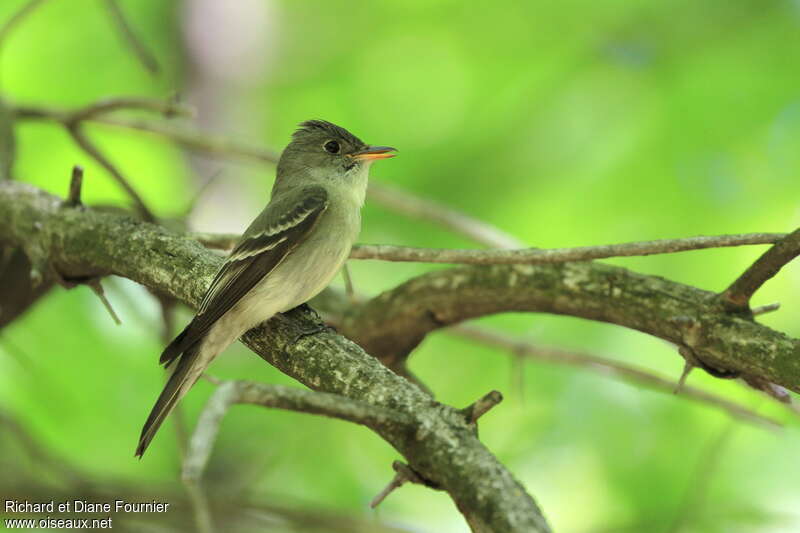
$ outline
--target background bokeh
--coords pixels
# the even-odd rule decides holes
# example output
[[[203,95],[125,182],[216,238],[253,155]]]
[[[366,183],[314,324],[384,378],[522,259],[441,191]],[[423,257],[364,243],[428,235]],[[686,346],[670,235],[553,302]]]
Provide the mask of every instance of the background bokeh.
[[[121,6],[162,67],[157,77],[146,73],[115,29],[101,1],[49,0],[10,32],[0,48],[0,95],[9,102],[74,108],[108,96],[133,95],[167,98],[176,93],[199,111],[189,125],[253,146],[280,150],[299,121],[321,117],[343,125],[370,143],[398,146],[401,156],[373,167],[372,178],[455,207],[501,228],[535,247],[561,247],[708,234],[790,230],[800,225],[800,2],[787,0],[602,2],[316,1],[120,0]],[[688,380],[786,422],[779,432],[739,423],[714,408],[633,386],[584,369],[515,360],[512,355],[437,332],[411,357],[410,368],[445,403],[464,406],[493,388],[503,392],[507,400],[482,420],[481,438],[540,503],[555,531],[563,533],[636,532],[787,532],[800,530],[800,434],[796,415],[738,384],[695,373]],[[89,289],[55,290],[20,319],[0,331],[0,408],[34,438],[39,448],[20,442],[8,426],[0,431],[0,486],[4,496],[89,494],[161,496],[182,505],[176,437],[167,424],[141,462],[132,458],[140,427],[164,379],[155,360],[162,346],[160,309],[146,290],[115,278],[105,288],[123,323],[116,327]],[[263,517],[238,524],[242,531],[328,531],[347,516],[378,530],[381,524],[418,532],[463,532],[468,528],[446,495],[406,485],[372,513],[366,504],[389,480],[396,452],[367,429],[320,417],[239,406],[225,419],[205,482],[221,528],[247,505],[261,506]],[[87,132],[125,173],[159,217],[181,217],[200,193],[189,222],[194,230],[240,231],[264,206],[275,170],[267,165],[190,155],[161,138],[108,126],[92,126]],[[677,379],[683,364],[673,347],[637,332],[574,318],[510,313],[480,322],[536,342],[579,349],[634,363]],[[18,123],[16,178],[63,195],[73,163],[85,166],[84,201],[128,205],[125,193],[54,124],[47,122]],[[763,251],[762,246],[614,260],[610,262],[711,290],[721,290]],[[444,247],[475,246],[462,237],[368,203],[361,242]],[[780,300],[782,309],[761,319],[765,324],[800,338],[800,266],[790,265],[756,295],[756,305]],[[350,267],[359,291],[374,294],[437,266],[352,261]],[[211,367],[218,377],[292,382],[237,344]],[[213,387],[201,381],[183,403],[190,428]],[[292,526],[282,516],[298,511],[305,516],[328,516],[329,526]],[[142,515],[141,532],[182,527],[158,516]],[[26,2],[2,0],[0,24]],[[191,316],[181,309],[180,325]]]

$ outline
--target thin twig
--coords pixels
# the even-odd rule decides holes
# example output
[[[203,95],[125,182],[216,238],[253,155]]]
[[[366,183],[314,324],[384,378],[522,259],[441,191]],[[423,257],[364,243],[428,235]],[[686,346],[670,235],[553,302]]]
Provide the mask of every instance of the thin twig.
[[[16,437],[22,450],[37,464],[43,466],[49,475],[55,473],[71,484],[79,484],[85,482],[85,477],[75,470],[61,457],[56,456],[48,447],[42,446],[29,430],[8,412],[0,408],[0,426],[5,426],[3,433]]]
[[[14,13],[0,28],[0,50],[2,50],[5,40],[10,33],[23,19],[29,15],[38,7],[43,4],[46,0],[30,0]]]
[[[705,236],[635,242],[608,245],[547,249],[487,250],[465,250],[422,248],[387,245],[373,245],[357,244],[352,249],[349,259],[462,264],[545,264],[575,261],[586,261],[616,257],[643,256],[713,248],[768,244],[774,243],[782,238],[785,234],[763,233]],[[187,235],[210,249],[230,250],[241,237],[237,234],[223,234],[194,232]]]
[[[744,311],[748,309],[751,297],[764,283],[773,277],[787,264],[800,254],[800,227],[793,232],[785,236],[763,254],[736,280],[722,293],[721,298],[726,308],[731,311]]]
[[[649,371],[620,362],[594,355],[535,345],[518,339],[512,336],[486,328],[469,324],[462,324],[449,329],[452,333],[489,345],[506,349],[522,357],[558,364],[586,368],[597,371],[601,375],[618,378],[671,394],[675,386],[674,381],[657,375]],[[681,391],[681,396],[722,409],[733,417],[774,429],[782,427],[782,423],[729,400],[690,386],[684,386]]]
[[[442,204],[416,196],[396,187],[381,183],[371,182],[368,190],[369,198],[394,211],[405,214],[411,218],[431,221],[449,229],[454,232],[464,235],[478,243],[494,248],[507,249],[524,247],[524,243],[511,235],[483,221],[460,212]]]
[[[345,287],[345,293],[351,303],[355,303],[357,300],[357,298],[351,274],[346,262],[342,267],[342,273],[344,281]]]
[[[187,149],[215,156],[250,161],[254,161],[265,164],[274,164],[278,162],[279,156],[275,152],[255,147],[233,142],[223,137],[183,128],[179,128],[146,120],[117,117],[103,117],[91,118],[93,122],[116,127],[135,130],[148,133],[169,139]],[[35,109],[28,108],[23,110],[29,112]]]
[[[134,31],[116,0],[105,0],[109,15],[125,41],[130,47],[136,57],[150,74],[154,75],[159,72],[159,66],[155,57],[147,48]]]
[[[251,161],[267,164],[276,164],[279,156],[272,151],[232,142],[226,138],[188,129],[136,118],[107,116],[102,114],[93,113],[83,119],[95,123],[153,134],[170,140],[185,148],[215,156]],[[17,105],[9,108],[17,120],[49,120],[63,123],[70,117],[74,117],[75,111],[37,106]],[[118,102],[116,109],[134,108],[162,112],[163,110],[145,106],[148,102],[155,106],[164,105],[163,101],[156,100],[119,98],[113,100]],[[124,106],[125,101],[142,104]],[[81,109],[96,108],[96,103]],[[184,115],[183,111],[176,114]]]
[[[137,211],[144,220],[148,222],[155,222],[155,216],[146,205],[139,194],[130,183],[114,165],[99,150],[88,138],[84,133],[78,123],[68,127],[68,130],[74,141],[91,157],[99,164],[106,169],[124,190],[133,201]]]
[[[174,98],[168,99],[158,99],[129,96],[102,99],[75,109],[65,109],[37,106],[18,105],[9,108],[16,120],[45,120],[57,122],[66,125],[77,122],[88,121],[122,126],[131,129],[141,129],[127,122],[120,117],[108,117],[107,115],[115,111],[128,110],[139,110],[157,113],[169,118],[178,116],[183,117],[191,117],[196,113],[192,107],[181,103]]]
[[[782,238],[784,234],[764,233],[692,237],[686,238],[656,240],[607,245],[566,248],[542,249],[488,250],[468,250],[421,248],[386,245],[359,245],[354,247],[350,259],[374,259],[390,261],[462,264],[543,264],[576,261],[588,261],[604,258],[653,255],[703,249],[773,243]]]
[[[730,442],[734,432],[737,428],[736,421],[731,419],[726,422],[721,430],[707,445],[699,457],[685,494],[683,503],[668,530],[669,533],[677,533],[683,529],[685,525],[689,525],[691,520],[699,515],[705,503],[710,482],[718,470],[721,456],[726,445]]]
[[[506,249],[523,247],[524,243],[507,233],[484,222],[443,205],[417,196],[401,189],[372,181],[368,191],[370,199],[396,212],[404,214],[412,218],[428,220],[490,247]],[[106,116],[92,116],[87,120],[108,125],[146,132],[167,138],[188,149],[216,156],[256,161],[261,163],[274,164],[278,162],[279,155],[272,151],[232,142],[224,138],[186,129],[179,129],[150,121]],[[30,106],[16,106],[14,110],[18,119],[59,119],[63,112],[56,110]]]
[[[401,413],[372,405],[335,394],[318,392],[276,385],[269,385],[247,381],[223,381],[207,403],[198,420],[194,433],[190,439],[188,451],[183,464],[182,479],[199,480],[210,456],[223,418],[233,404],[244,403],[327,416],[361,424],[369,427],[406,426],[410,425],[410,420]]]
[[[17,153],[17,147],[14,124],[13,115],[1,97],[0,99],[0,180],[10,180],[14,179],[14,169]]]
[[[181,476],[180,480],[186,491],[192,508],[192,512],[197,530],[201,533],[214,533],[213,520],[207,496],[205,491],[199,479],[192,479]],[[185,410],[181,404],[176,406],[172,416],[173,425],[181,463],[183,464],[188,454],[188,444],[189,440],[185,414]]]
[[[183,210],[183,214],[180,218],[185,220],[189,218],[194,211],[200,201],[209,188],[222,174],[222,170],[219,169],[206,179],[203,182],[193,194]]]
[[[97,121],[103,116],[116,111],[125,110],[136,110],[147,111],[162,114],[165,118],[182,117],[192,117],[195,113],[194,108],[181,103],[177,98],[159,99],[126,96],[102,99],[72,111],[43,110],[39,108],[33,108],[28,111],[37,111],[45,113],[38,117],[58,120],[67,125],[89,120]],[[33,113],[29,118],[37,118]]]
[[[221,423],[229,408],[238,401],[239,393],[235,381],[228,381],[221,384],[209,399],[197,421],[195,429],[189,441],[188,449],[183,461],[181,478],[185,481],[196,481],[200,479],[205,468],[217,437]]]
[[[190,107],[180,104],[175,99],[165,100],[135,97],[117,97],[98,101],[74,110],[61,110],[49,108],[21,106],[14,108],[13,115],[17,119],[51,120],[62,124],[79,147],[102,166],[123,188],[133,201],[137,211],[144,220],[151,222],[155,221],[155,217],[133,186],[99,149],[92,143],[83,131],[83,122],[97,120],[109,113],[120,110],[144,110],[160,113],[167,117],[192,115],[193,111]]]
[[[203,533],[214,533],[213,521],[207,496],[199,481],[191,480],[184,480],[183,483],[187,491],[192,506],[195,523],[198,532]]]

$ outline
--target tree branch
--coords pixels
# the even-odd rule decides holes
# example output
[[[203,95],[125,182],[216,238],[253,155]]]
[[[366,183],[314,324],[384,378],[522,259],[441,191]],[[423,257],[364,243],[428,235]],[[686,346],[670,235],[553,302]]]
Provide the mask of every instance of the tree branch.
[[[643,256],[712,248],[775,243],[786,234],[764,233],[733,235],[705,236],[647,241],[607,245],[549,249],[468,250],[421,248],[387,245],[359,245],[353,248],[350,259],[374,259],[388,261],[485,265],[496,264],[543,264],[593,260],[616,257]]]
[[[352,422],[374,429],[393,424],[399,430],[413,431],[413,419],[401,412],[354,400],[342,395],[312,391],[277,385],[270,385],[242,380],[222,381],[213,395],[208,401],[198,421],[190,442],[189,449],[183,464],[182,475],[184,480],[198,481],[201,477],[211,453],[221,422],[230,407],[236,404],[250,404],[321,415]]]
[[[776,243],[787,235],[778,233],[751,233],[742,234],[694,237],[645,241],[608,245],[547,249],[528,248],[524,249],[478,250],[438,249],[388,245],[356,244],[352,250],[349,259],[458,264],[488,265],[495,264],[547,264],[619,257],[642,256],[715,248]],[[189,235],[211,249],[229,250],[237,243],[240,235],[196,232]]]
[[[520,248],[525,245],[513,236],[485,222],[433,201],[425,199],[398,188],[372,181],[369,186],[368,193],[370,199],[394,211],[416,219],[429,220],[487,246],[497,248]],[[276,164],[279,156],[275,152],[230,141],[224,138],[188,129],[182,129],[146,120],[117,117],[109,117],[96,113],[82,119],[97,123],[141,131],[167,138],[185,148],[214,156],[246,160],[269,164]],[[74,112],[43,107],[18,105],[11,109],[15,118],[21,120],[51,120],[62,122]],[[128,99],[121,99],[123,103]]]
[[[588,369],[603,377],[621,380],[673,395],[675,391],[675,379],[666,378],[640,367],[592,354],[539,345],[490,328],[471,323],[462,323],[445,329],[448,334],[508,351],[515,356],[548,363]],[[681,391],[681,396],[723,410],[733,417],[743,421],[774,429],[783,426],[780,422],[739,404],[704,390],[685,386]],[[311,300],[313,305],[324,313],[325,320],[346,336],[351,334],[343,323],[344,316],[355,303],[365,301],[364,297],[360,296],[354,300],[346,297],[341,291],[330,288]],[[786,407],[795,417],[800,413],[797,407],[786,394],[777,396],[772,387],[756,386],[752,383],[747,383],[750,387],[763,391]]]
[[[146,205],[142,198],[133,186],[99,149],[87,137],[78,123],[74,123],[67,127],[69,133],[75,142],[87,155],[91,157],[106,170],[125,191],[129,197],[133,200],[136,211],[145,221],[152,222],[156,220],[155,216]]]
[[[724,306],[730,311],[747,311],[749,307],[749,302],[753,294],[767,281],[773,277],[787,264],[800,254],[800,228],[779,240],[757,260],[737,279],[722,293],[721,298]]]
[[[430,221],[457,233],[465,236],[478,243],[494,248],[508,249],[524,247],[524,243],[511,235],[487,223],[434,201],[416,196],[396,187],[372,181],[369,186],[369,198],[396,212],[405,214],[413,219]]]
[[[674,393],[675,381],[658,375],[642,368],[596,355],[543,346],[523,341],[512,336],[472,324],[460,324],[448,330],[454,334],[491,346],[507,350],[514,354],[531,360],[595,370],[602,376],[612,377],[662,392]],[[731,417],[772,429],[782,427],[781,423],[739,404],[701,389],[685,385],[681,390],[680,396],[720,409],[728,413]],[[793,414],[797,415],[796,411],[790,408]]]
[[[4,46],[4,42],[8,36],[18,24],[19,24],[37,8],[47,0],[30,0],[21,6],[0,28],[0,50]]]
[[[484,265],[458,267],[426,273],[346,311],[339,330],[392,368],[401,367],[406,357],[430,332],[472,318],[507,311],[543,312],[569,315],[616,324],[643,332],[689,348],[707,367],[756,377],[800,392],[800,341],[756,323],[750,317],[732,316],[719,308],[713,293],[658,277],[642,275],[623,268],[597,263],[565,263],[552,265]]]
[[[95,119],[111,112],[123,109],[134,109],[152,111],[160,113],[167,117],[191,114],[193,110],[172,100],[167,101],[135,97],[121,97],[102,100],[74,110],[60,110],[37,107],[16,106],[12,114],[15,120],[24,119],[50,120],[61,124],[67,131],[73,140],[87,155],[91,157],[106,170],[125,191],[133,201],[137,211],[144,220],[152,222],[156,219],[132,184],[127,179],[96,146],[88,137],[83,130],[84,122]]]
[[[137,35],[131,26],[121,8],[116,0],[105,0],[108,12],[112,21],[119,31],[123,39],[129,46],[135,56],[149,73],[155,76],[159,71],[159,66],[155,57],[148,49]]]
[[[390,423],[373,429],[401,453],[413,469],[446,490],[475,532],[548,532],[549,528],[534,501],[514,478],[478,440],[474,431],[457,409],[436,402],[418,388],[388,369],[347,339],[326,329],[312,312],[300,309],[275,318],[246,334],[242,340],[264,359],[312,389],[339,395],[380,408],[395,410],[412,420],[413,432]],[[23,183],[1,182],[0,187],[0,240],[46,252],[55,270],[68,277],[86,277],[111,274],[127,277],[151,289],[168,294],[193,306],[197,306],[222,259],[193,241],[163,228],[124,216],[92,210],[63,209],[60,199]]]

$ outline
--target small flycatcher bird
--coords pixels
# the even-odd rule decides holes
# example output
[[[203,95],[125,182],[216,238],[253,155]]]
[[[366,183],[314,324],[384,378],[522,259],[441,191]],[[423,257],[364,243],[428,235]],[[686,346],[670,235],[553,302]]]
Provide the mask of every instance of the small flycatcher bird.
[[[201,375],[215,357],[246,331],[278,313],[287,311],[306,302],[324,289],[343,265],[360,230],[360,211],[365,199],[369,167],[374,160],[392,157],[393,147],[367,145],[345,129],[323,120],[311,120],[302,123],[281,155],[269,203],[248,228],[214,278],[193,320],[163,351],[159,361],[167,367],[177,360],[176,366],[144,425],[136,452],[141,457],[165,418]]]

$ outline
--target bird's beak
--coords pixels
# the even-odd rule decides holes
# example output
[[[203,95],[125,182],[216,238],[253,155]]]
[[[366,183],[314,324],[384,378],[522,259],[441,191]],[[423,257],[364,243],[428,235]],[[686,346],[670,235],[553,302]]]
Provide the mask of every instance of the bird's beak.
[[[365,149],[351,154],[349,156],[356,160],[369,161],[394,157],[396,154],[389,153],[397,150],[395,148],[386,146],[370,146]]]

